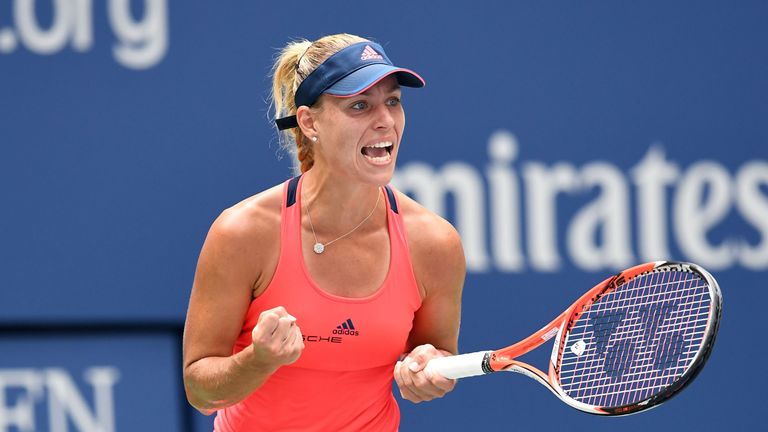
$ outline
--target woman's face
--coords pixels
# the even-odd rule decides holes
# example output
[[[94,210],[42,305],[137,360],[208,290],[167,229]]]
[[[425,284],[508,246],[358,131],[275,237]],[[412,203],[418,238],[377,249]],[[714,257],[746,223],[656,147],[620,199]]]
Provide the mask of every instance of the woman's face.
[[[315,124],[319,140],[315,145],[315,160],[322,159],[329,169],[346,177],[355,178],[365,183],[379,185],[387,184],[393,175],[396,158],[405,123],[404,112],[400,102],[401,91],[395,77],[390,75],[359,95],[348,97],[337,97],[322,94],[321,109],[316,113]]]

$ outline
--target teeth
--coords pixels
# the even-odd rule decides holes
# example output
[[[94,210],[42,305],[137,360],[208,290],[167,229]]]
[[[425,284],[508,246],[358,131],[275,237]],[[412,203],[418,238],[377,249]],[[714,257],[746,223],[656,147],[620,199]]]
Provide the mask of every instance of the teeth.
[[[367,147],[380,148],[384,148],[392,146],[392,143],[390,142],[381,142],[365,146]]]
[[[365,156],[367,159],[377,164],[384,164],[388,163],[391,159],[391,155],[388,155],[380,157],[375,157]]]
[[[363,156],[374,164],[379,165],[386,165],[390,162],[392,158],[391,154],[393,146],[393,143],[390,141],[383,141],[364,146],[366,148],[386,149],[385,155],[383,156],[374,157],[363,152]],[[378,154],[383,152],[377,151]]]

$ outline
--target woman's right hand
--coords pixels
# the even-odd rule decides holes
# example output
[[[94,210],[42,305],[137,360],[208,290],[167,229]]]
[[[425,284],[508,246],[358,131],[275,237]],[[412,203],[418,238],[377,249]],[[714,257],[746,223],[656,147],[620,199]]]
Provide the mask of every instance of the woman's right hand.
[[[290,364],[297,360],[304,348],[302,335],[295,318],[289,314],[283,306],[263,311],[260,315],[257,323],[252,332],[252,340],[254,356],[254,361],[263,367],[273,372],[282,366]]]

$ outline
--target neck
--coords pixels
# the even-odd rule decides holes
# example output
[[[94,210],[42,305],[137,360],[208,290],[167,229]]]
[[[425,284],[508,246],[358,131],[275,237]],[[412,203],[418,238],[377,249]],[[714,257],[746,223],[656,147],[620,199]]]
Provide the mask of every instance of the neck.
[[[356,225],[371,213],[378,200],[381,200],[370,220],[365,223],[369,226],[379,226],[381,219],[380,215],[385,215],[384,210],[386,206],[378,195],[382,193],[379,186],[352,181],[323,173],[312,168],[303,175],[301,197],[302,207],[309,206],[315,229],[318,234],[331,235],[336,235]],[[360,230],[367,228],[361,225]]]

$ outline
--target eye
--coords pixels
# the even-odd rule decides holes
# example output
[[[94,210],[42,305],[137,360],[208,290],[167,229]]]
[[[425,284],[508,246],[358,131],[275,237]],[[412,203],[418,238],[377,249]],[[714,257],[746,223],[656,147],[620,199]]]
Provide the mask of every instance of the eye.
[[[396,106],[400,104],[401,103],[401,99],[398,97],[392,97],[387,100],[387,105],[392,106]]]
[[[351,105],[351,108],[354,110],[364,110],[368,105],[366,102],[362,101],[357,101]]]

